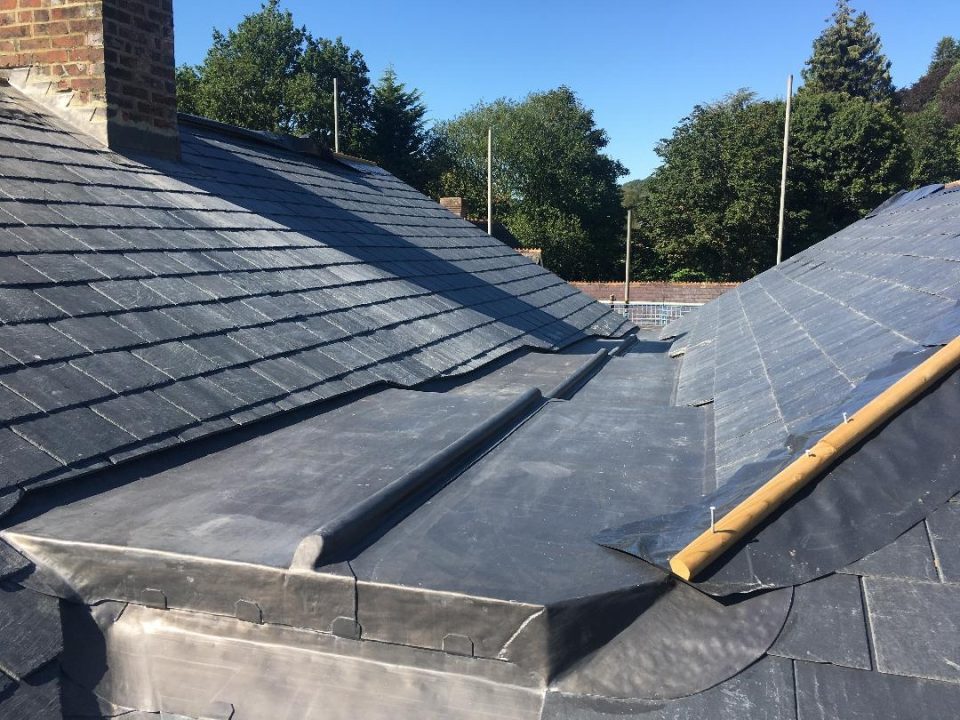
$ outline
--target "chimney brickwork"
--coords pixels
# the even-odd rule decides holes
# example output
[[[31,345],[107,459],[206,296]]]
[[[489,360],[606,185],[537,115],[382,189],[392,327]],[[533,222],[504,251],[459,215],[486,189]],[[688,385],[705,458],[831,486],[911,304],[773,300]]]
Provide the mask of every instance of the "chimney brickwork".
[[[0,74],[24,93],[52,109],[82,131],[115,150],[146,152],[165,157],[179,156],[179,141],[177,129],[172,0],[0,0]]]
[[[461,218],[466,219],[468,216],[468,206],[465,198],[459,197],[444,197],[439,199],[441,206]]]

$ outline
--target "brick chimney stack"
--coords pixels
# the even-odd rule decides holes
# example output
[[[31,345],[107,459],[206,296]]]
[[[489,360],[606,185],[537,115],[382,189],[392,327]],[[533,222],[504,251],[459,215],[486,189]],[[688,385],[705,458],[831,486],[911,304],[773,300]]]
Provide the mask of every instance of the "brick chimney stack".
[[[168,158],[179,158],[179,140],[177,128],[172,0],[0,0],[0,77],[98,141],[117,151],[144,152]]]
[[[439,200],[442,207],[461,218],[466,219],[468,215],[468,207],[465,198],[459,197],[444,197]]]

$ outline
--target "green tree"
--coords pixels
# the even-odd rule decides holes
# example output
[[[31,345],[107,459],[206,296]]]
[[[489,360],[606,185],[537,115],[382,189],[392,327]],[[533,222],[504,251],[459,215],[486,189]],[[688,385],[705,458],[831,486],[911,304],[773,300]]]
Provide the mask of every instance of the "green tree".
[[[876,102],[892,99],[895,93],[890,73],[890,63],[883,53],[880,38],[874,30],[872,22],[863,11],[856,15],[846,0],[838,0],[836,9],[826,29],[814,40],[812,56],[807,60],[803,73],[804,84],[810,91],[831,93],[838,92]]]
[[[177,91],[177,98],[178,112],[186,113],[195,115],[200,114],[198,103],[198,95],[201,79],[198,70],[195,66],[185,64],[178,67],[175,75]]]
[[[661,141],[656,150],[663,162],[646,184],[645,193],[638,197],[637,218],[639,225],[636,276],[651,279],[710,279],[745,280],[773,264],[775,253],[783,114],[783,103],[758,101],[753,93],[743,89],[719,102],[699,106],[675,128],[672,137]]]
[[[809,213],[810,224],[807,231],[812,240],[821,239],[860,218],[891,195],[910,183],[910,156],[900,115],[890,103],[879,104],[843,93],[815,93],[805,90],[798,93],[793,126],[793,178],[804,191],[793,201]]]
[[[608,142],[606,133],[595,125],[593,115],[569,88],[563,87],[530,95],[520,102],[503,99],[479,105],[451,121],[437,127],[446,164],[439,187],[444,194],[465,196],[473,209],[486,209],[486,129],[494,127],[494,156],[495,214],[526,247],[543,247],[545,265],[565,278],[596,279],[612,276],[622,264],[620,247],[623,216],[617,179],[626,173],[626,168],[602,152]]]
[[[247,16],[234,28],[224,33],[214,29],[212,45],[202,64],[196,67],[183,66],[176,72],[181,109],[227,123],[257,130],[313,136],[330,143],[332,136],[332,86],[334,77],[338,78],[340,88],[342,144],[347,151],[361,152],[368,140],[369,106],[369,85],[368,70],[361,53],[349,49],[339,38],[334,41],[313,37],[305,27],[297,26],[290,12],[279,8],[279,0],[267,0],[258,11]]]
[[[960,129],[960,68],[960,42],[950,37],[944,37],[938,42],[927,71],[913,85],[900,91],[898,95],[904,116],[907,143],[912,154],[911,185],[922,185],[953,180],[960,177]]]
[[[430,137],[425,125],[426,107],[418,90],[407,90],[392,68],[387,69],[373,90],[371,105],[371,135],[367,150],[369,158],[404,181],[422,189],[428,184],[427,169],[429,163]]]
[[[297,80],[298,111],[296,118],[304,133],[317,137],[333,148],[333,79],[337,78],[340,142],[341,151],[365,156],[370,139],[370,88],[369,71],[361,52],[349,48],[339,37],[334,40],[308,37],[302,60],[303,72]]]
[[[955,38],[948,36],[944,36],[938,43],[935,49],[928,72],[943,66],[950,68],[958,62],[960,62],[960,42]]]
[[[960,178],[960,155],[955,132],[948,127],[938,103],[935,100],[919,111],[904,115],[905,136],[912,158],[910,178],[910,186],[919,186],[935,183],[948,182]]]
[[[623,207],[629,209],[635,209],[639,207],[643,199],[649,192],[649,188],[651,181],[651,177],[634,180],[621,184],[622,204]]]

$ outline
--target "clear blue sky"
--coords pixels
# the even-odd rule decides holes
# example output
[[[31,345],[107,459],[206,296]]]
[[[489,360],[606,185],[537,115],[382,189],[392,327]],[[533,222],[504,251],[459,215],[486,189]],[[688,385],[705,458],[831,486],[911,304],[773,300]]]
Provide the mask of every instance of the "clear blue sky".
[[[610,136],[609,154],[627,165],[632,179],[646,176],[659,162],[652,148],[698,103],[714,100],[745,86],[765,97],[784,97],[787,74],[799,75],[812,43],[834,8],[834,0],[691,0],[665,3],[646,0],[589,3],[580,1],[489,0],[485,3],[411,0],[354,0],[350,2],[287,0],[282,4],[316,36],[342,37],[347,45],[363,52],[374,80],[392,63],[402,81],[422,91],[432,119],[449,119],[481,100],[522,97],[529,92],[568,84],[595,113],[595,120]],[[945,35],[960,36],[960,3],[955,0],[854,0],[853,7],[867,11],[881,36],[897,86],[910,84],[924,72],[937,39]],[[260,7],[260,0],[174,0],[177,62],[200,63],[209,47],[212,27],[226,30]]]

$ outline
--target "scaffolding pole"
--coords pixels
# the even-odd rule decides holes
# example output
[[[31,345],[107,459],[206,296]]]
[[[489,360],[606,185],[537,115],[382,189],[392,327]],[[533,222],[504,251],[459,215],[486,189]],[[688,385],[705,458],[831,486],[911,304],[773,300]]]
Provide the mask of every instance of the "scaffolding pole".
[[[793,85],[793,75],[788,75],[787,87],[785,121],[782,167],[781,184],[776,263],[778,265],[782,262],[785,221],[786,193],[789,156],[789,149]]]

